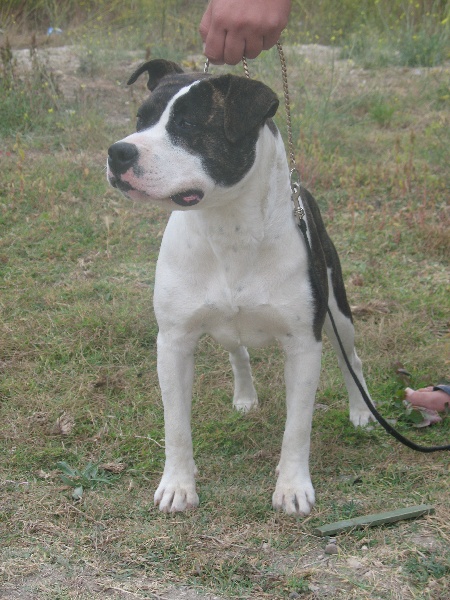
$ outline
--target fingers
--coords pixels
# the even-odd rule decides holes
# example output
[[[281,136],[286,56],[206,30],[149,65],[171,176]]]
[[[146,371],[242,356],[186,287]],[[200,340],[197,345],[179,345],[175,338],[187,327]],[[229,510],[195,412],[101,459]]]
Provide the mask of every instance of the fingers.
[[[204,52],[212,64],[237,64],[245,56],[250,59],[256,58],[262,51],[270,48],[275,45],[288,20],[290,9],[290,0],[245,0],[211,0],[202,18],[199,29],[201,35],[204,42]]]
[[[204,53],[211,63],[216,64],[225,64],[234,65],[240,62],[243,56],[250,58],[256,57],[262,49],[262,43],[258,53],[257,48],[250,47],[251,56],[246,54],[246,42],[245,35],[239,33],[234,29],[229,31],[217,20],[211,21],[211,14],[205,15],[207,19],[203,18],[200,29],[204,42]]]
[[[246,49],[245,40],[224,30],[217,30],[211,28],[205,41],[204,52],[212,64],[224,64],[235,65],[240,62],[243,56],[246,56]]]

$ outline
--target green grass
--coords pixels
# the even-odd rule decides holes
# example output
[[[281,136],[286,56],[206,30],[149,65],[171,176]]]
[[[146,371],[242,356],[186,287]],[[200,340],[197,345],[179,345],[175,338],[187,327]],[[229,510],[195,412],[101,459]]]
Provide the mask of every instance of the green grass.
[[[313,598],[327,593],[338,599],[395,598],[436,600],[448,596],[448,456],[415,454],[399,445],[377,427],[365,432],[349,424],[345,390],[330,344],[326,341],[312,433],[311,471],[318,498],[312,515],[303,521],[272,512],[271,500],[285,417],[282,355],[278,347],[250,351],[261,408],[245,416],[231,410],[232,376],[226,352],[206,337],[198,345],[192,421],[201,508],[185,515],[165,516],[154,508],[152,497],[164,465],[163,415],[156,373],[156,327],[152,307],[154,268],[167,216],[154,208],[130,203],[106,185],[104,167],[108,145],[131,131],[137,106],[146,93],[144,86],[128,90],[124,84],[135,62],[146,57],[142,33],[135,30],[124,47],[82,30],[73,51],[76,61],[62,77],[51,47],[34,59],[39,76],[27,74],[13,56],[4,63],[0,79],[0,102],[4,108],[0,128],[0,272],[1,276],[0,393],[0,493],[1,578],[5,593],[50,598],[90,598],[107,591],[143,597],[178,595],[173,586],[185,585],[226,598]],[[383,414],[397,421],[401,431],[423,445],[449,443],[449,420],[420,431],[412,426],[397,398],[405,384],[396,373],[399,362],[411,375],[410,386],[417,387],[448,378],[448,146],[448,66],[408,69],[375,65],[365,72],[329,51],[308,56],[296,45],[286,46],[297,162],[303,180],[319,201],[328,229],[340,251],[350,302],[355,308],[358,351],[363,360],[369,388]],[[323,560],[324,541],[313,536],[314,526],[353,516],[423,503],[434,503],[436,515],[383,528],[346,533],[338,538],[339,555]],[[250,63],[250,71],[282,94],[277,55],[273,51]],[[108,485],[96,479],[101,465],[121,465]],[[186,57],[181,46],[162,46],[160,27],[156,38],[163,56]],[[74,472],[71,482],[61,481],[61,462]],[[72,424],[63,434],[57,423],[63,414]],[[355,572],[346,560],[356,557],[364,566]],[[123,14],[116,40],[126,39]],[[80,500],[72,497],[75,486],[84,488]],[[281,109],[276,121],[284,132],[284,115]],[[55,82],[54,96],[43,82]]]
[[[62,35],[53,34],[45,43],[57,43],[63,40],[82,41],[83,47],[80,58],[80,73],[92,76],[100,72],[106,57],[105,49],[118,58],[127,49],[142,48],[149,54],[180,60],[180,48],[198,52],[200,46],[198,25],[205,6],[204,2],[188,2],[181,0],[135,0],[126,3],[115,0],[87,0],[82,3],[70,0],[61,3],[48,0],[34,0],[24,3],[19,0],[5,0],[0,8],[0,28],[26,35],[30,30],[43,35],[49,26],[62,30]],[[337,11],[334,0],[293,0],[290,23],[283,35],[289,43],[317,43],[343,46],[343,53],[365,67],[379,67],[397,65],[427,67],[439,65],[449,59],[450,14],[448,1],[441,0],[342,0]]]

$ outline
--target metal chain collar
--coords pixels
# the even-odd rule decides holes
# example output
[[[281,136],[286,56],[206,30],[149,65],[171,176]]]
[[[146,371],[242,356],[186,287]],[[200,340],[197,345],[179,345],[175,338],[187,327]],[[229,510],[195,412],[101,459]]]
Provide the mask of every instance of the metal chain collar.
[[[294,207],[294,215],[298,223],[304,218],[305,212],[301,205],[299,200],[300,194],[300,177],[296,167],[293,139],[290,105],[290,98],[289,93],[286,61],[283,49],[280,41],[277,41],[277,48],[281,65],[285,110],[288,141],[288,151],[290,166],[290,175],[291,197]],[[242,56],[242,61],[244,73],[247,78],[250,78],[246,56]],[[209,73],[210,60],[206,59],[203,72]]]

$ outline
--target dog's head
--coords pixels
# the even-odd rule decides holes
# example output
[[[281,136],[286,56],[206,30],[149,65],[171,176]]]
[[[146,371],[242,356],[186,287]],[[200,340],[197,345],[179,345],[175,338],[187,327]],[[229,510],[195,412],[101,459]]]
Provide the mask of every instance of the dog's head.
[[[239,182],[251,168],[255,159],[255,147],[261,128],[275,113],[278,107],[278,100],[274,92],[261,82],[228,74],[219,76],[195,73],[184,73],[176,63],[158,59],[146,63],[137,69],[129,79],[128,84],[134,83],[142,73],[148,73],[148,86],[151,94],[138,110],[136,132],[111,146],[108,153],[107,176],[110,183],[132,199],[147,201],[160,201],[172,208],[194,207],[216,187],[230,187]]]

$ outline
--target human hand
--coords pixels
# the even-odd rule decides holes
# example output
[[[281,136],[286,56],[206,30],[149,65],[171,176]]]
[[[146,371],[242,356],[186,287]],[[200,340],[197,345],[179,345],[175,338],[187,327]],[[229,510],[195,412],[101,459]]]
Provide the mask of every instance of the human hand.
[[[405,391],[406,400],[415,407],[420,407],[440,412],[444,412],[450,403],[450,395],[444,391],[433,386],[429,386],[415,391],[408,387]]]
[[[236,64],[244,57],[251,59],[256,58],[263,50],[267,50],[276,44],[282,31],[287,25],[291,7],[291,0],[210,0],[200,24],[199,30],[204,42],[204,53],[212,64]]]

